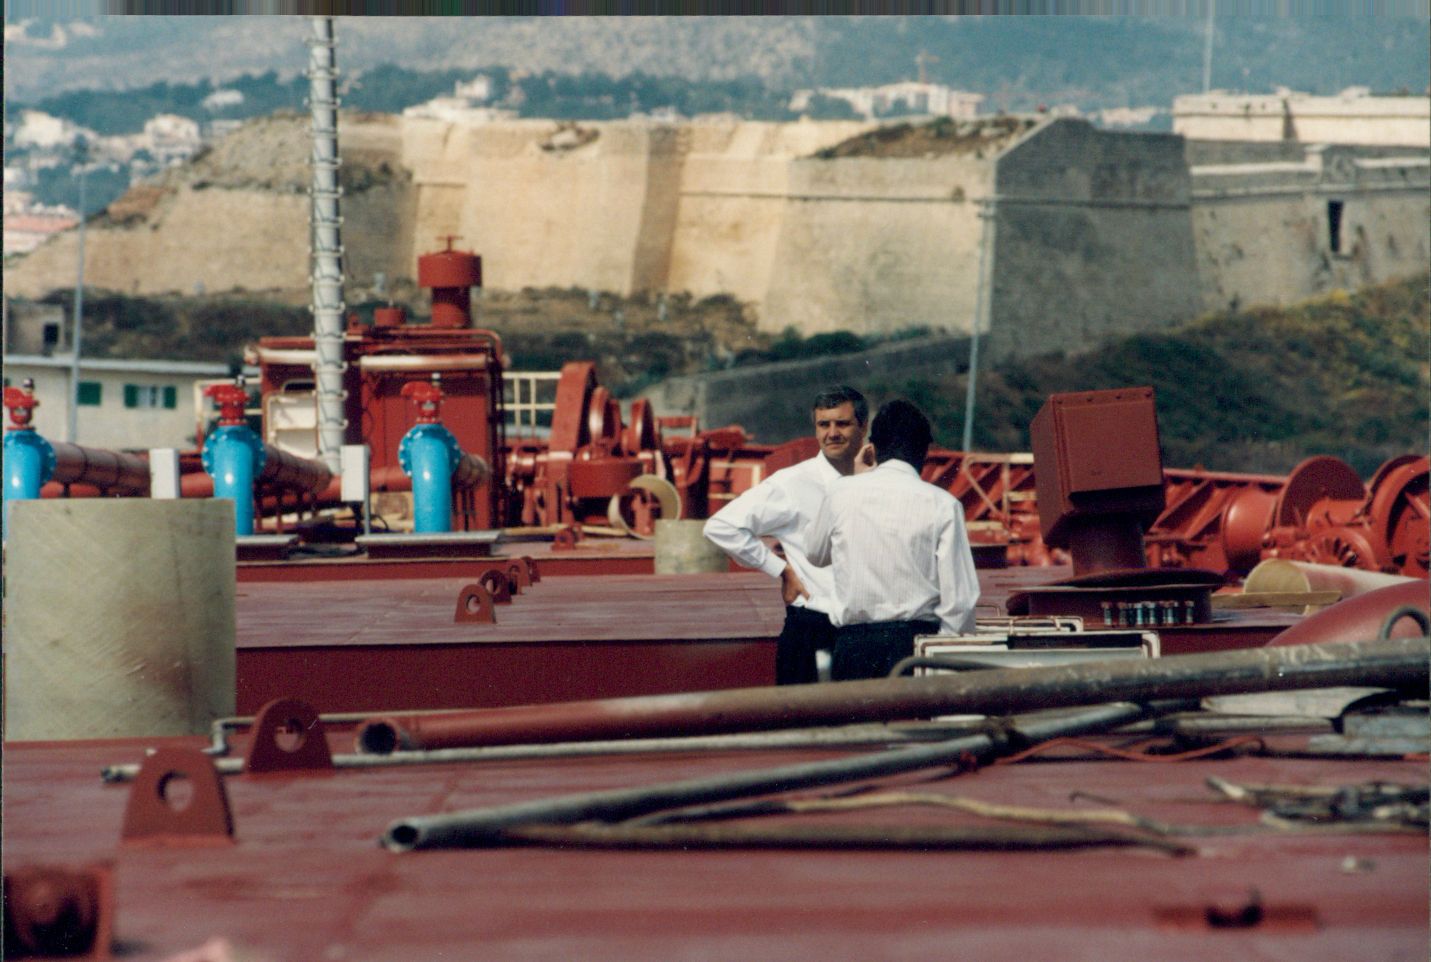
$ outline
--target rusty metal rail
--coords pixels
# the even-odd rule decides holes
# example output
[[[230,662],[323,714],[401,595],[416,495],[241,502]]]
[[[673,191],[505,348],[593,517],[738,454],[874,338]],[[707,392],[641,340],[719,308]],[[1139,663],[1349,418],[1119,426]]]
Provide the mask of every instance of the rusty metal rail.
[[[358,731],[359,750],[381,754],[400,749],[427,749],[627,737],[660,737],[791,728],[927,717],[955,713],[1000,715],[1020,711],[1092,704],[1351,685],[1395,687],[1427,684],[1431,639],[1421,638],[1307,645],[1181,656],[1167,659],[1099,662],[1042,668],[996,669],[967,674],[652,696],[370,719]]]

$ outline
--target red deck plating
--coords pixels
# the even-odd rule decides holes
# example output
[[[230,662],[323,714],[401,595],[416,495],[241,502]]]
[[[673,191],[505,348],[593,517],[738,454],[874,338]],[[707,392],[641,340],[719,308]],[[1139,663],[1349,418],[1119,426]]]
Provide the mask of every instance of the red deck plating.
[[[727,753],[490,762],[476,765],[343,772],[330,777],[229,778],[238,844],[223,850],[118,850],[117,843],[128,788],[102,785],[96,773],[104,763],[139,760],[144,742],[8,745],[6,773],[6,862],[117,860],[117,938],[126,958],[156,960],[222,936],[247,958],[278,960],[622,959],[727,958],[1104,960],[1195,959],[1425,959],[1429,950],[1425,837],[1413,835],[1269,834],[1194,837],[1198,855],[1179,857],[1138,849],[993,854],[807,851],[633,852],[513,849],[392,855],[374,844],[385,824],[397,817],[829,757],[831,752]],[[1212,774],[1236,782],[1331,785],[1374,780],[1417,782],[1425,777],[1425,763],[1244,758],[1148,766],[1125,762],[1033,761],[905,787],[1005,804],[1074,809],[1113,806],[1167,822],[1249,826],[1253,810],[1216,802],[1203,781]],[[906,807],[830,815],[777,817],[821,824],[990,824],[972,816]],[[1100,800],[1070,800],[1081,791]]]

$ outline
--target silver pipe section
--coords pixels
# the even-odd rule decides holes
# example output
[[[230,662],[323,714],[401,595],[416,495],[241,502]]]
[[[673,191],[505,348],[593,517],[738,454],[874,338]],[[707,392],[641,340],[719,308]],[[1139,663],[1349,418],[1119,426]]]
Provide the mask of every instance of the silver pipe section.
[[[342,248],[340,234],[339,196],[338,107],[333,27],[331,18],[321,17],[312,20],[313,33],[307,42],[309,50],[310,107],[313,147],[310,227],[315,355],[314,368],[317,393],[318,455],[335,477],[341,472],[340,450],[345,441],[343,335]]]
[[[396,752],[388,755],[335,753],[331,756],[334,769],[392,768],[440,764],[468,764],[492,761],[581,758],[594,756],[837,748],[917,744],[946,739],[951,731],[975,730],[977,723],[908,725],[897,729],[882,724],[770,732],[661,739],[619,739],[610,741],[480,747]],[[213,732],[214,743],[202,751],[213,757],[216,770],[223,775],[242,774],[245,761],[240,757],[228,757],[227,732]],[[105,783],[132,782],[141,768],[141,763],[120,763],[103,767],[100,775]],[[348,720],[358,720],[368,715],[347,715]]]
[[[897,746],[945,740],[961,733],[979,731],[987,722],[982,718],[961,722],[908,722],[894,728],[884,723],[742,734],[479,747],[396,752],[387,755],[334,753],[331,757],[335,769],[393,768],[445,764],[469,764],[500,761],[689,753]],[[1124,725],[1118,733],[1178,737],[1255,733],[1328,734],[1334,727],[1329,719],[1304,716],[1257,716],[1223,715],[1198,712]],[[243,773],[244,758],[229,756],[228,732],[219,726],[232,719],[222,719],[214,723],[213,743],[202,751],[214,758],[215,769],[224,776]],[[118,763],[101,768],[104,783],[132,782],[141,768],[141,763]],[[325,722],[335,719],[355,721],[369,716],[366,712],[319,716]]]

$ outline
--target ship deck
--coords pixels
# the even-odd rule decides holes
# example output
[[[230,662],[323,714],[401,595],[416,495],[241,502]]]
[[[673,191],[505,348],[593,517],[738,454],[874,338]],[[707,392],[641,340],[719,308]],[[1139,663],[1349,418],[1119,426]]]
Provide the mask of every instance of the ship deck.
[[[686,575],[584,574],[564,571],[559,558],[537,560],[543,578],[495,609],[495,624],[455,623],[458,595],[487,568],[483,560],[432,562],[445,577],[370,579],[362,573],[369,561],[325,562],[325,578],[287,582],[241,579],[237,588],[237,711],[250,715],[275,697],[298,697],[323,712],[338,712],[478,707],[753,686],[774,683],[774,648],[783,620],[783,605],[774,580],[753,571]],[[1211,624],[1160,627],[1164,654],[1257,646],[1298,620],[1298,615],[1268,610],[1219,611]],[[979,615],[1001,616],[1010,593],[1069,576],[1068,566],[981,569]],[[641,550],[611,543],[611,553],[637,557]]]
[[[1425,783],[1425,761],[1235,756],[1155,764],[1077,756],[994,765],[955,777],[906,776],[880,786],[1009,805],[1073,811],[1113,808],[1169,823],[1231,834],[1192,834],[1169,839],[1189,849],[1184,855],[1144,846],[1032,851],[840,850],[628,851],[522,848],[393,853],[378,847],[377,838],[391,819],[589,790],[654,783],[848,754],[831,750],[727,751],[520,759],[299,775],[230,776],[225,781],[236,829],[232,846],[126,847],[119,836],[130,787],[101,784],[101,765],[140,760],[149,744],[202,745],[199,739],[6,744],[6,864],[110,862],[114,867],[116,953],[124,959],[328,960],[579,959],[657,960],[731,958],[1082,960],[1145,962],[1149,959],[1423,960],[1429,953],[1425,834],[1346,834],[1334,823],[1283,832],[1258,825],[1256,810],[1219,800],[1205,782],[1211,775],[1236,783],[1332,786],[1375,781]],[[768,825],[884,826],[892,834],[942,826],[982,831],[1000,823],[946,809],[899,806],[740,820]],[[334,751],[349,750],[345,738],[332,737]],[[210,955],[181,955],[204,945]]]

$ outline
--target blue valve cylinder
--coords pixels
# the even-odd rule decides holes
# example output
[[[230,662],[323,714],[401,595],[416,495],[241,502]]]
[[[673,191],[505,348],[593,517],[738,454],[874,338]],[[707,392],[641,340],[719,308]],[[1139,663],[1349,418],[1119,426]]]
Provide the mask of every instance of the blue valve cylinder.
[[[241,536],[252,535],[254,531],[254,490],[255,480],[266,462],[267,454],[261,441],[251,429],[243,425],[229,425],[217,428],[205,441],[201,457],[204,469],[214,480],[214,497],[231,499],[235,505],[235,534]]]
[[[32,429],[6,431],[3,446],[4,474],[4,518],[7,529],[9,505],[12,500],[37,499],[40,495],[41,486],[53,475],[56,464],[56,457],[52,446]]]
[[[414,531],[421,533],[450,532],[452,517],[452,476],[464,454],[454,436],[442,425],[434,423],[421,423],[414,426],[403,438],[399,446],[399,459],[401,467],[412,480],[414,507]]]

